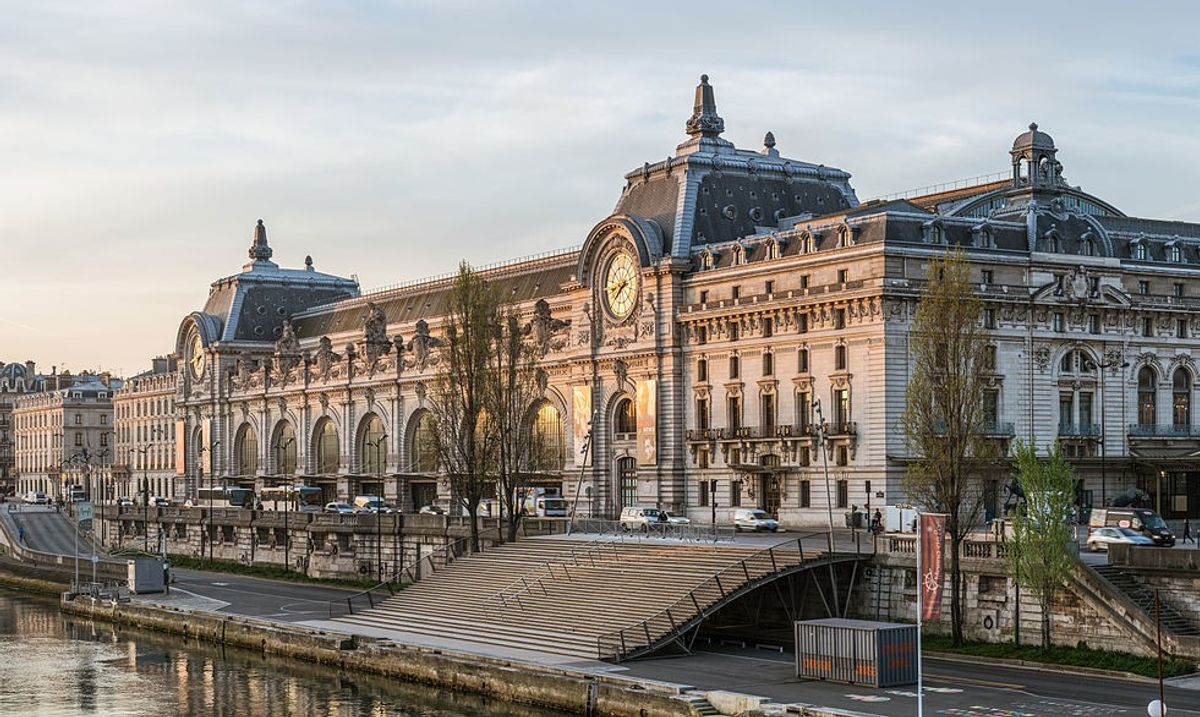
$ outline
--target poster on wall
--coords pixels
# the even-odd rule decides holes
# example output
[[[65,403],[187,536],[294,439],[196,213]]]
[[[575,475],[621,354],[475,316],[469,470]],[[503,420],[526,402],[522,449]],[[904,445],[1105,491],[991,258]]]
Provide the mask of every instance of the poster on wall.
[[[642,466],[652,466],[657,464],[656,403],[656,390],[657,382],[653,378],[638,382],[636,392],[637,424],[637,450],[638,464]]]
[[[591,466],[591,451],[586,456],[581,454],[588,434],[591,417],[591,386],[577,386],[573,387],[572,406],[573,436],[573,446],[575,453],[575,465]]]
[[[211,419],[205,418],[201,424],[201,440],[200,445],[195,448],[199,452],[201,468],[203,472],[206,476],[212,476],[211,435]]]
[[[185,464],[187,444],[185,440],[185,430],[186,423],[182,420],[175,420],[175,439],[174,443],[175,453],[175,470],[177,475],[185,475],[186,471],[186,464]]]

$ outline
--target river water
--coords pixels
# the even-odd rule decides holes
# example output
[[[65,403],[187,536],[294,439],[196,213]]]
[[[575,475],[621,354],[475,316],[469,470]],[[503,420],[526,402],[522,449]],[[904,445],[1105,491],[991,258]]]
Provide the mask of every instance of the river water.
[[[100,715],[118,717],[178,715],[253,716],[460,717],[563,717],[562,713],[523,707],[471,695],[462,695],[367,675],[351,674],[294,660],[266,657],[250,652],[82,620],[59,611],[55,600],[0,589],[0,716]]]

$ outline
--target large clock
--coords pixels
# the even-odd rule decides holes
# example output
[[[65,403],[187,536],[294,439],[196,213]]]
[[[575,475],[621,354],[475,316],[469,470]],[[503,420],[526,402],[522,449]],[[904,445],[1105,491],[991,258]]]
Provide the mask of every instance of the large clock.
[[[199,334],[196,333],[192,335],[188,359],[190,365],[195,378],[199,379],[203,377],[206,365],[206,359],[203,342]]]
[[[631,254],[623,251],[616,254],[609,260],[604,273],[604,296],[608,310],[616,319],[623,319],[629,316],[635,305],[640,275],[636,262]]]

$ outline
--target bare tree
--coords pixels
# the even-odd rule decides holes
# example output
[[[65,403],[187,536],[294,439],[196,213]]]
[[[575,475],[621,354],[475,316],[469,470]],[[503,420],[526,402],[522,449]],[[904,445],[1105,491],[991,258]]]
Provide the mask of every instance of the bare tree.
[[[478,517],[480,502],[490,491],[489,469],[495,462],[495,434],[487,428],[490,421],[486,409],[493,324],[498,303],[494,288],[464,262],[448,295],[443,337],[437,347],[439,355],[438,367],[428,407],[436,423],[434,445],[441,468],[445,471],[451,484],[452,498],[469,516],[471,551],[479,551],[479,532]]]
[[[927,509],[947,514],[947,534],[951,541],[950,561],[952,638],[955,645],[963,643],[963,591],[960,559],[962,543],[979,520],[983,503],[982,484],[973,473],[994,460],[997,446],[983,436],[984,378],[988,336],[981,323],[982,303],[972,292],[970,269],[960,250],[953,250],[929,262],[926,285],[920,297],[910,330],[910,356],[911,374],[906,393],[906,408],[901,420],[912,459],[904,481],[911,500]]]
[[[528,484],[529,470],[539,463],[538,437],[532,429],[530,410],[545,393],[537,364],[537,358],[527,327],[522,326],[515,308],[506,305],[497,312],[492,338],[493,346],[489,366],[487,401],[489,429],[495,433],[497,450],[496,463],[496,482],[501,513],[507,529],[507,541],[516,541],[522,506],[521,491]]]
[[[1055,594],[1062,587],[1074,564],[1074,557],[1070,548],[1071,530],[1068,521],[1073,501],[1073,470],[1062,454],[1060,447],[1056,441],[1051,447],[1045,461],[1039,460],[1035,446],[1018,444],[1014,450],[1014,460],[1018,470],[1017,481],[1025,497],[1024,507],[1013,518],[1013,540],[1009,543],[1008,562],[1016,583],[1030,591],[1038,601],[1041,609],[1041,647],[1048,650],[1051,640],[1051,603]]]

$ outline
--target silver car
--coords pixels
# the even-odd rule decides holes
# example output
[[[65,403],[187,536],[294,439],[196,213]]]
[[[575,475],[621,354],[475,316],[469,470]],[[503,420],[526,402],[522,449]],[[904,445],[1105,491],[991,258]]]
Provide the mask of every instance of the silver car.
[[[780,526],[778,522],[762,509],[738,509],[734,517],[734,526],[736,531],[753,531],[758,532],[765,531],[776,532],[780,530]]]
[[[1100,550],[1108,551],[1108,546],[1114,543],[1134,545],[1154,545],[1153,541],[1140,533],[1129,528],[1111,527],[1102,527],[1092,531],[1087,540],[1088,549],[1093,552]]]
[[[343,502],[330,502],[325,505],[324,509],[324,513],[351,514],[355,513],[354,507],[347,503]]]

